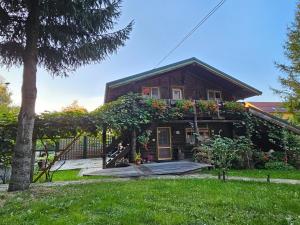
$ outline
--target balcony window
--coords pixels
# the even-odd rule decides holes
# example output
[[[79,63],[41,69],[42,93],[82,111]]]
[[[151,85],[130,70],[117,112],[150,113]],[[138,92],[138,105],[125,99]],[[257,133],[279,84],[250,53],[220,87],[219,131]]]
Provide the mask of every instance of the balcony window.
[[[221,91],[213,90],[208,90],[207,93],[208,100],[220,101],[222,100]]]
[[[160,98],[160,94],[159,87],[143,87],[142,92],[142,96],[148,98],[158,99]]]
[[[182,98],[182,89],[178,88],[173,88],[172,91],[172,99],[175,100],[181,100]]]

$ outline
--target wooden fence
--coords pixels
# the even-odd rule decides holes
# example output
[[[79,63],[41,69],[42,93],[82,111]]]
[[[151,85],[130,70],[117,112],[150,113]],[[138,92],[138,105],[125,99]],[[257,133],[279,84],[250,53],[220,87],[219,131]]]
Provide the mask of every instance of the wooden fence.
[[[65,154],[60,157],[60,160],[76,159],[95,158],[101,157],[103,152],[103,144],[101,138],[102,137],[97,137],[81,136],[71,147],[69,151]],[[54,154],[52,153],[57,154],[62,150],[70,143],[71,143],[74,138],[63,138],[65,139],[60,139],[55,142],[56,143],[48,147],[48,152]],[[106,142],[107,147],[112,141],[114,137],[112,135],[108,134],[107,133]],[[44,151],[45,152],[44,148],[41,148],[36,150],[36,151],[40,157]]]

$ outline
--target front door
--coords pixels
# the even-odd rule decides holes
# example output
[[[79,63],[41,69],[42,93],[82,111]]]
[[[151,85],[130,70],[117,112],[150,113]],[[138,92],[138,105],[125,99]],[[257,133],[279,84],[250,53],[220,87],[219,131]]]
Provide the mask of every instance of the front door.
[[[172,158],[171,139],[171,128],[169,127],[158,127],[157,130],[157,148],[158,160],[171,160]]]

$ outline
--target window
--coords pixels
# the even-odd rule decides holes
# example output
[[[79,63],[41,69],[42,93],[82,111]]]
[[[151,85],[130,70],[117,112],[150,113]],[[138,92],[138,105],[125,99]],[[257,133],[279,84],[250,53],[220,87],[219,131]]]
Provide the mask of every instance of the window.
[[[182,90],[179,88],[173,88],[172,91],[172,99],[177,100],[183,99],[182,98]]]
[[[142,92],[143,97],[150,98],[159,99],[160,97],[159,87],[143,87]]]
[[[192,128],[186,128],[186,143],[189,144],[195,144],[195,136],[194,132]],[[207,128],[199,128],[200,140],[201,141],[203,141],[209,139],[210,137],[209,129]]]
[[[186,128],[186,143],[189,144],[195,144],[195,136],[192,128]]]
[[[207,93],[208,100],[210,100],[221,101],[222,99],[221,95],[221,91],[212,90],[208,90]]]
[[[200,128],[199,131],[200,137],[200,141],[202,141],[206,140],[210,138],[209,129],[207,128]]]

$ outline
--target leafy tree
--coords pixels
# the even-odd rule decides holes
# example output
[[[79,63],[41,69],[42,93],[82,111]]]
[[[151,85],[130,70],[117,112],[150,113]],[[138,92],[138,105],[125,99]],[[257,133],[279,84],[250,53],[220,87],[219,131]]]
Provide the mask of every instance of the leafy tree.
[[[0,75],[0,111],[1,109],[1,108],[6,107],[10,105],[12,101],[11,98],[11,92],[9,92],[7,85],[7,84],[4,79]]]
[[[299,123],[300,121],[300,82],[299,78],[300,72],[300,0],[297,5],[297,10],[295,18],[295,22],[288,29],[287,40],[284,46],[284,52],[290,64],[276,64],[279,69],[288,75],[285,77],[279,77],[279,79],[282,89],[278,90],[274,89],[275,93],[279,94],[283,99],[287,108],[293,115],[292,121]]]
[[[87,109],[82,106],[79,105],[77,100],[76,100],[72,102],[72,104],[66,107],[64,107],[62,111],[65,112],[73,112],[82,113],[86,113],[88,112]]]
[[[73,71],[77,68],[86,64],[99,62],[103,60],[109,55],[115,52],[119,47],[124,45],[129,36],[133,24],[131,23],[123,29],[116,31],[113,30],[116,20],[120,15],[120,0],[89,0],[85,1],[79,0],[6,0],[0,2],[0,64],[7,67],[16,66],[23,66],[23,74],[22,97],[21,109],[19,115],[19,123],[12,167],[12,175],[9,187],[9,191],[29,189],[30,179],[30,163],[32,143],[32,135],[34,126],[36,94],[36,78],[37,66],[43,67],[53,75],[67,76],[69,72]]]

